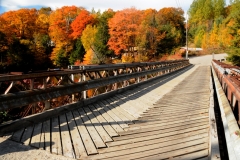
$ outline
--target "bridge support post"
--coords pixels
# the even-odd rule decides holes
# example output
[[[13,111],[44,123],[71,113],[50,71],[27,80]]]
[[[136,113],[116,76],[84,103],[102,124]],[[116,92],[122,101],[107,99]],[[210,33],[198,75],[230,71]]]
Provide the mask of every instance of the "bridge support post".
[[[45,107],[44,111],[45,110],[50,109],[50,100],[46,100],[48,101],[44,101]],[[45,78],[43,78],[43,89],[46,89],[47,87],[47,83]]]
[[[137,69],[137,72],[141,72],[141,68],[139,66]],[[137,83],[141,82],[140,81],[140,77],[137,77]]]
[[[36,109],[37,103],[33,103],[31,108],[32,112],[32,113],[36,113]],[[33,90],[34,88],[34,79],[30,79],[30,90]]]
[[[82,81],[86,81],[86,76],[87,75],[83,74],[82,74],[81,78],[82,76]],[[86,91],[83,91],[82,94],[83,99],[86,99]]]
[[[118,86],[117,87],[117,83],[114,83],[114,88],[112,89],[117,90]],[[114,76],[117,76],[118,74],[116,69],[115,71],[112,72],[114,72]]]
[[[72,102],[76,101],[75,100],[75,96],[76,95],[72,94]],[[74,74],[71,74],[71,79],[74,84]],[[70,81],[69,83],[71,83]]]

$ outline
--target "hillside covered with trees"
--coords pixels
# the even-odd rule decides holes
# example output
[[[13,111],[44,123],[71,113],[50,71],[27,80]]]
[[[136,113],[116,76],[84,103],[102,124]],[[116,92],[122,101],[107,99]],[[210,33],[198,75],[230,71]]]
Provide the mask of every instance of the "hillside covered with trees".
[[[71,6],[66,6],[53,10],[51,8],[31,9],[21,9],[14,11],[9,11],[0,15],[0,64],[2,71],[33,70],[38,70],[53,67],[65,67],[70,64],[92,64],[122,62],[132,62],[147,61],[165,54],[170,54],[175,52],[176,48],[185,45],[185,32],[184,13],[182,9],[178,8],[163,8],[158,11],[154,9],[140,10],[133,8],[124,9],[119,11],[114,11],[110,9],[103,12],[93,10],[90,12],[81,7]]]
[[[190,41],[194,46],[203,48],[209,53],[221,53],[225,52],[228,53],[228,60],[232,62],[235,65],[240,65],[240,5],[240,0],[230,0],[230,3],[227,7],[225,0],[194,0],[190,7],[189,12],[189,26],[188,24]]]
[[[12,71],[20,71],[39,70],[56,67],[65,67],[70,64],[95,64],[106,63],[129,62],[135,62],[157,60],[165,55],[175,54],[181,47],[186,45],[186,21],[184,17],[184,11],[180,8],[175,8],[171,7],[158,10],[153,9],[139,10],[135,8],[130,8],[117,11],[110,9],[103,12],[97,11],[87,11],[84,7],[68,6],[64,6],[55,10],[48,7],[39,9],[21,9],[14,11],[9,11],[0,15],[0,73]],[[225,0],[194,0],[188,12],[189,18],[187,24],[189,47],[202,47],[205,53],[221,53],[225,52],[229,53],[228,59],[236,65],[240,65],[240,9],[240,0],[232,0],[227,7]]]

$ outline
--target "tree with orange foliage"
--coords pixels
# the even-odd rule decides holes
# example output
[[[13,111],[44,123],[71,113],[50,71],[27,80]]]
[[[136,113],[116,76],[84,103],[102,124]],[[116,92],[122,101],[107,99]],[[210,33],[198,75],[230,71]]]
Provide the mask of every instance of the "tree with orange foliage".
[[[50,17],[50,21],[49,34],[51,38],[55,45],[55,47],[51,55],[51,59],[53,60],[54,64],[57,57],[58,57],[58,53],[60,53],[64,56],[59,56],[65,58],[69,59],[68,58],[68,55],[71,50],[73,46],[72,39],[71,35],[73,31],[71,27],[71,24],[80,12],[82,9],[75,6],[63,6],[63,7],[56,10],[51,13]],[[64,53],[61,52],[64,51]]]
[[[129,8],[131,9],[125,9],[121,11],[116,12],[116,14],[109,21],[109,30],[110,38],[108,42],[109,48],[114,51],[116,55],[123,53],[123,51],[129,52],[133,52],[135,47],[137,46],[137,37],[140,33],[139,32],[139,25],[141,24],[142,18],[142,11],[138,10],[134,8]]]
[[[84,29],[85,29],[87,25],[93,23],[94,21],[94,17],[91,15],[90,14],[87,10],[83,9],[84,10],[81,10],[79,14],[76,18],[71,24],[71,27],[73,31],[71,35],[74,39],[80,38]]]
[[[157,45],[165,36],[165,34],[164,33],[160,33],[158,29],[159,28],[156,17],[157,15],[157,11],[154,9],[147,9],[146,11],[145,9],[143,16],[143,20],[140,26],[140,28],[141,34],[138,36],[139,40],[139,49],[141,49],[142,48],[146,56],[151,56],[155,54],[157,49]]]
[[[35,9],[20,9],[16,11],[11,11],[3,13],[1,16],[3,20],[2,21],[0,29],[3,33],[4,32],[7,37],[10,38],[16,37],[20,39],[32,39],[33,37],[34,32],[36,31],[36,27],[35,23],[37,18],[37,10]]]

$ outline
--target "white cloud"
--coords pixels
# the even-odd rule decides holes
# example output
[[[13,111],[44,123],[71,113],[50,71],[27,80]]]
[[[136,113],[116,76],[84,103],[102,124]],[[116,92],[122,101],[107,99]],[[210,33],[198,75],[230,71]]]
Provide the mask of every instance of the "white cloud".
[[[10,10],[14,10],[22,8],[25,8],[29,6],[48,6],[52,8],[53,9],[59,8],[63,6],[72,6],[70,5],[80,6],[86,8],[87,10],[91,10],[93,8],[96,10],[100,9],[102,11],[109,9],[107,8],[111,8],[114,10],[121,10],[125,8],[135,7],[135,8],[139,9],[143,9],[154,8],[158,10],[165,7],[180,7],[184,10],[186,11],[190,6],[192,2],[192,0],[183,0],[185,1],[177,0],[4,0],[2,1],[2,5],[6,10],[6,11]]]

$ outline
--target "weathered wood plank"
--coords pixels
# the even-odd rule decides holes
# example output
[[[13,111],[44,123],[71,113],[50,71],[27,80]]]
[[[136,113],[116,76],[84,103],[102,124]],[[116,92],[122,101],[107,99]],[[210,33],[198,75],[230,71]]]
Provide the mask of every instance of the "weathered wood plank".
[[[54,117],[53,119],[52,117],[52,140],[51,138],[52,146],[52,150],[51,152],[56,154],[58,155],[62,154],[62,149],[60,135],[59,125],[59,121],[58,117]]]
[[[98,120],[102,125],[104,128],[108,133],[111,137],[115,137],[119,135],[118,134],[112,127],[102,116],[98,111],[93,105],[89,105],[89,107],[91,110],[93,114]]]
[[[147,160],[151,159],[152,160],[156,160],[170,158],[176,156],[178,156],[184,153],[185,154],[186,154],[198,151],[205,150],[208,148],[208,143],[205,143],[201,144],[192,146],[177,150],[178,151],[175,151],[171,149],[169,151],[171,152],[154,155],[151,155],[147,157],[144,157],[138,159],[144,160],[143,159]],[[147,154],[152,154],[152,152],[151,152]],[[160,151],[164,151],[166,150],[162,150]],[[168,149],[167,147],[166,151]],[[135,157],[137,157],[136,155]]]
[[[128,106],[131,106],[127,108],[135,117],[139,117],[140,115],[143,111],[140,110],[141,104],[139,104],[133,101],[128,97],[124,97],[124,96],[119,94],[115,95],[115,96],[124,102],[127,103]]]
[[[43,146],[45,146],[45,150],[49,151],[50,153],[51,149],[51,145],[52,145],[51,141],[51,137],[50,133],[51,135],[50,130],[51,124],[50,119],[44,122],[43,123],[43,129],[42,134],[44,134],[44,141],[45,145]]]
[[[103,107],[104,105],[103,109],[109,114],[109,116],[113,117],[111,118],[115,120],[115,123],[116,121],[119,125],[120,126],[123,128],[128,128],[128,126],[122,119],[117,116],[119,115],[117,115],[110,109],[105,105],[107,104],[105,104],[101,101],[97,103],[102,104]]]
[[[113,96],[120,101],[117,103],[121,104],[120,107],[121,107],[125,110],[130,114],[136,118],[140,117],[140,114],[137,113],[137,108],[136,110],[133,106],[132,108],[132,104],[131,104],[124,99],[119,97],[117,95]]]
[[[114,96],[115,97],[111,97],[112,101],[113,99],[119,107],[120,108],[125,112],[128,113],[125,115],[129,115],[130,119],[132,120],[136,120],[136,117],[139,117],[139,115],[135,115],[134,117],[134,113],[133,113],[126,108],[128,108],[125,103],[126,102],[122,103],[124,102],[118,98]]]
[[[76,110],[72,112],[79,132],[85,147],[88,155],[90,155],[97,154],[98,152],[88,132],[81,118],[81,116],[77,110]]]
[[[20,141],[25,129],[23,127],[22,129],[15,131],[11,137],[11,141],[12,140],[19,142],[20,142]]]
[[[173,129],[171,130],[182,129],[179,127],[183,127],[188,125],[189,127],[194,126],[196,126],[198,124],[200,125],[208,123],[206,119],[200,119],[198,120],[186,121],[183,123],[179,122],[181,123],[171,124],[160,124],[152,125],[148,127],[147,126],[128,128],[130,129],[132,129],[125,132],[122,132],[118,133],[122,136],[125,135],[129,135],[138,133],[147,132],[152,132],[156,130],[162,130]],[[163,130],[162,132],[164,132]]]
[[[103,108],[105,107],[101,105],[103,104],[98,105],[100,104],[96,104],[94,105],[101,115],[107,120],[109,124],[111,124],[112,127],[118,132],[124,131],[114,119],[111,119],[113,118],[109,115],[108,114]]]
[[[194,159],[201,160],[208,160],[208,156],[207,158],[209,151],[210,150],[206,149],[204,150],[203,150],[195,152],[180,156],[172,158],[170,159],[173,160],[190,160]],[[205,158],[202,158],[203,157]],[[202,159],[199,159],[200,158]]]
[[[162,137],[150,140],[134,143],[126,144],[118,146],[114,146],[109,148],[104,149],[100,149],[99,152],[100,154],[112,152],[113,153],[123,151],[127,153],[129,151],[125,151],[128,150],[132,150],[135,148],[141,147],[149,145],[157,144],[161,144],[161,148],[162,147],[174,144],[181,143],[186,140],[187,142],[187,138],[192,139],[198,139],[203,138],[208,136],[207,134],[207,130],[205,129],[206,130],[195,131],[191,132],[186,134],[187,133],[176,135],[174,135],[166,137]]]
[[[85,107],[84,110],[86,114],[89,118],[91,122],[95,128],[102,139],[105,143],[108,142],[109,142],[113,141],[111,137],[109,135],[105,130],[101,124],[95,117],[91,110],[90,109]]]
[[[120,140],[119,138],[119,141],[111,142],[107,143],[107,144],[109,147],[114,146],[126,144],[131,143],[135,143],[143,141],[145,141],[158,138],[163,137],[171,136],[172,135],[176,135],[184,133],[187,133],[193,131],[204,129],[208,128],[207,127],[206,125],[198,126],[199,125],[195,126],[193,126],[190,128],[177,130],[176,132],[165,132],[163,133],[157,132],[157,134],[150,134],[146,136],[142,137],[137,137],[133,139],[128,139]]]
[[[114,100],[109,98],[109,99],[104,100],[103,102],[108,104],[109,109],[113,110],[113,112],[119,116],[120,116],[121,119],[124,120],[125,123],[129,124],[133,124],[132,120],[133,120],[134,117],[132,116],[127,112],[118,106],[117,103],[116,104]]]
[[[91,122],[88,117],[85,113],[83,109],[81,108],[78,110],[85,125],[94,143],[97,148],[101,148],[106,147],[106,146],[102,139]]]
[[[67,121],[68,119],[68,124],[70,131],[73,145],[75,152],[76,158],[78,159],[82,156],[86,156],[87,154],[81,138],[75,123],[73,116],[71,112],[67,112],[69,113],[66,113]]]
[[[34,128],[31,141],[30,144],[32,146],[38,148],[40,148],[41,139],[42,129],[42,123],[37,123],[39,124],[35,124],[34,127]]]
[[[66,117],[66,115],[64,114],[60,116],[59,117],[60,127],[61,135],[62,147],[63,155],[67,157],[75,158],[74,150],[73,150],[70,136],[67,122]]]
[[[11,136],[13,135],[13,132],[10,132],[5,134],[4,133],[3,138],[7,139],[12,137]]]
[[[29,145],[32,135],[33,130],[33,126],[28,126],[30,127],[25,128],[24,134],[22,135],[21,142],[25,144],[25,145]]]
[[[208,113],[208,112],[197,112],[193,113],[190,113],[185,115],[185,114],[177,116],[168,116],[163,115],[153,116],[155,115],[151,116],[155,118],[149,118],[151,117],[147,118],[143,117],[142,120],[140,117],[138,121],[137,122],[136,120],[134,125],[130,125],[130,126],[134,126],[134,127],[147,125],[152,124],[163,123],[171,121],[176,121],[185,119],[189,118],[198,117],[204,117],[209,114]]]
[[[113,152],[106,154],[101,154],[96,158],[101,159],[105,158],[110,159],[108,158],[115,159],[136,159],[149,156],[158,157],[160,158],[158,159],[168,158],[172,157],[167,153],[165,152],[173,152],[173,154],[177,155],[186,154],[186,151],[184,152],[174,151],[179,149],[188,147],[195,148],[195,146],[199,145],[204,146],[203,149],[206,149],[208,144],[208,138],[206,137],[203,138],[199,139],[194,139],[189,138],[189,141],[183,141],[179,140],[179,144],[177,141],[177,143],[173,142],[169,144],[164,144],[167,145],[162,147],[161,144],[162,146],[161,142],[160,144],[147,145],[142,147],[134,148],[134,149],[115,152]],[[160,154],[163,153],[163,154],[161,157]],[[189,151],[189,150],[187,151],[188,153]]]
[[[117,110],[115,105],[113,104],[111,104],[107,101],[109,100],[102,100],[102,103],[110,110],[118,117],[125,123],[127,124],[132,124],[132,121],[130,119],[126,118],[126,116],[121,113],[121,112]],[[129,127],[128,125],[126,126]]]

